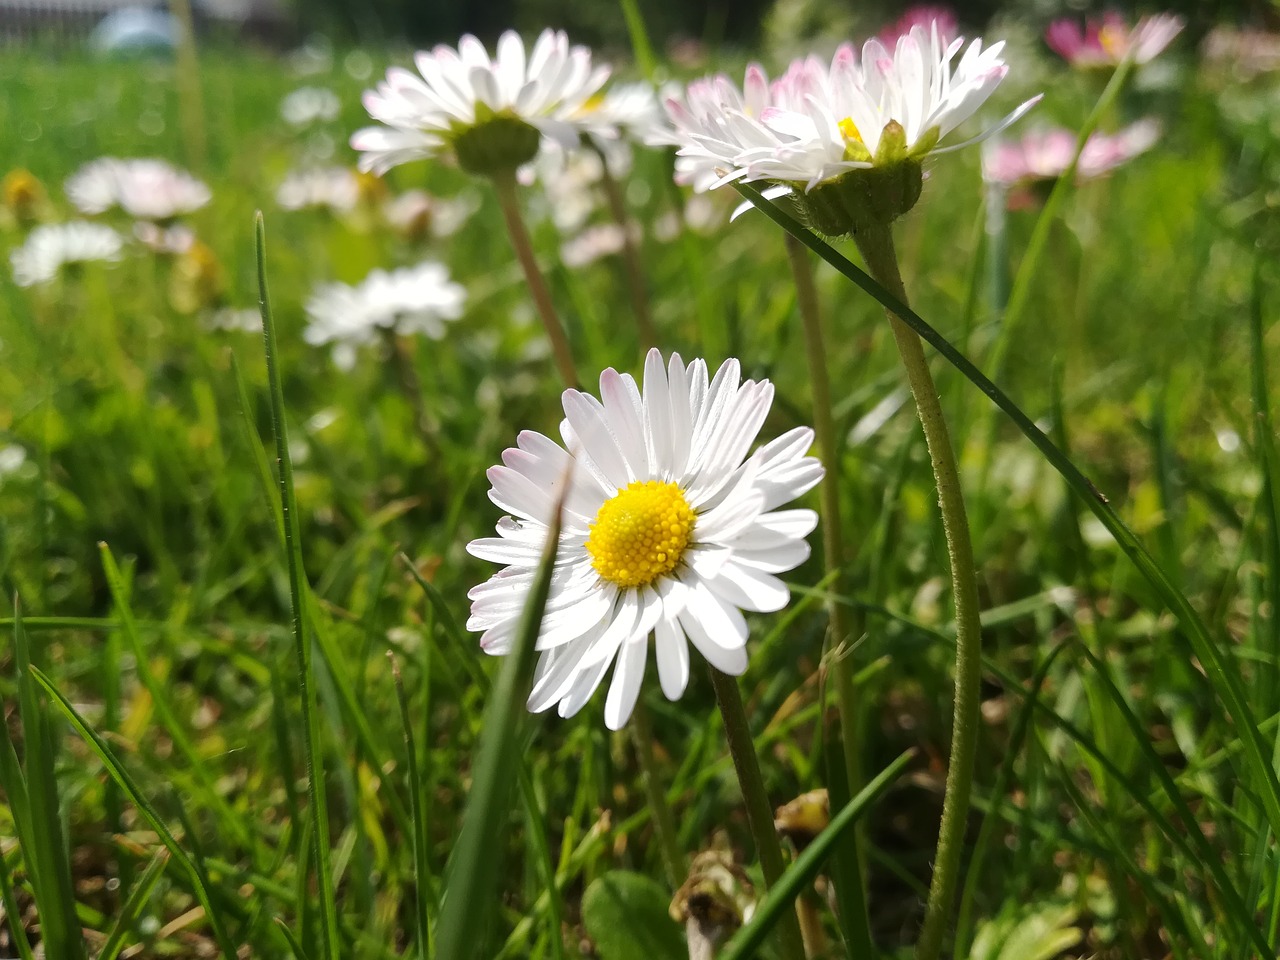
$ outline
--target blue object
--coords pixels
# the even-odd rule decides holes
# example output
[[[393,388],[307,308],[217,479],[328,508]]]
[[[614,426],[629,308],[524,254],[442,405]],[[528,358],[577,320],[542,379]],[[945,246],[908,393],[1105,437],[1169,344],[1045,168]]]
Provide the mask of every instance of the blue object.
[[[90,34],[89,45],[99,53],[132,55],[151,53],[170,52],[177,46],[178,25],[172,16],[162,11],[140,7],[127,7],[112,12],[102,19]]]

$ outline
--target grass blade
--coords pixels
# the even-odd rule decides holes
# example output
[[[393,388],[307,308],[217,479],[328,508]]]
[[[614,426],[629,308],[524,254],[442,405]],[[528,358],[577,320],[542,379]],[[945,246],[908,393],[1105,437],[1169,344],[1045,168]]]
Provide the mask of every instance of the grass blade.
[[[561,527],[561,503],[557,503],[535,579],[526,602],[511,653],[506,657],[490,694],[482,725],[482,735],[474,765],[474,777],[460,835],[449,864],[447,885],[437,927],[436,956],[458,960],[475,955],[483,939],[478,933],[489,928],[486,920],[492,903],[505,819],[509,815],[512,772],[521,762],[519,729],[544,611],[548,598]]]
[[[168,851],[164,849],[159,849],[135,884],[107,936],[106,942],[96,960],[116,960],[120,952],[124,948],[126,939],[140,916],[151,894],[162,875],[170,859]]]
[[[718,960],[747,960],[754,957],[772,929],[786,911],[792,910],[794,901],[815,878],[838,843],[840,838],[897,778],[914,755],[915,750],[907,750],[868,783],[830,822],[827,828],[807,847],[758,905],[751,921],[738,931],[718,956]]]
[[[279,490],[289,574],[293,632],[298,664],[298,679],[302,710],[305,761],[308,785],[311,828],[310,832],[317,879],[316,907],[320,921],[321,957],[325,960],[339,960],[339,950],[333,877],[330,861],[328,810],[318,719],[318,706],[313,682],[311,644],[307,630],[300,529],[288,441],[283,390],[278,361],[276,336],[266,276],[264,219],[260,210],[255,217],[255,240],[259,297],[277,457]]]
[[[30,846],[25,849],[29,871],[39,879],[36,887],[44,951],[49,956],[76,960],[85,956],[84,942],[76,912],[68,853],[62,830],[59,798],[54,768],[55,744],[48,718],[38,694],[30,648],[22,622],[20,599],[14,598],[14,632],[20,719],[23,730],[30,837]]]
[[[8,923],[11,941],[18,951],[19,960],[35,960],[14,894],[11,874],[9,870],[7,859],[0,852],[0,897]]]
[[[654,81],[656,66],[655,56],[637,0],[620,0],[632,47],[633,55],[644,77],[650,82]]]
[[[109,776],[118,784],[170,853],[187,874],[195,896],[202,907],[221,951],[225,957],[234,957],[238,954],[227,933],[219,912],[214,909],[212,900],[202,872],[178,842],[127,770],[103,740],[68,700],[40,670],[32,668],[32,677],[42,687],[52,703],[64,716],[106,768]]]
[[[428,824],[422,798],[422,784],[419,774],[416,741],[413,731],[413,725],[402,675],[393,655],[389,654],[403,727],[407,765],[407,786],[410,798],[414,863],[416,920],[418,925],[416,932],[417,954],[420,960],[427,960],[430,953],[429,892],[431,878],[427,849]]]
[[[1204,667],[1212,687],[1223,702],[1240,738],[1272,832],[1280,837],[1280,781],[1271,763],[1270,750],[1259,731],[1256,717],[1247,700],[1240,675],[1213,637],[1194,607],[1110,505],[1109,501],[1018,405],[947,340],[914,311],[897,300],[887,290],[777,204],[766,200],[752,185],[738,183],[738,190],[769,218],[797,238],[907,324],[997,405],[1032,443],[1103,524],[1126,555],[1178,619],[1194,653]]]

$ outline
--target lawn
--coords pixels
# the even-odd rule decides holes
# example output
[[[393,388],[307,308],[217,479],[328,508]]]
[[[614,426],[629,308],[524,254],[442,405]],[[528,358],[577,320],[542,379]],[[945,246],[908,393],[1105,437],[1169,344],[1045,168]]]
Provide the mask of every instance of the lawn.
[[[356,164],[347,137],[370,121],[359,96],[411,52],[309,49],[282,58],[243,49],[201,48],[198,77],[163,61],[105,62],[48,50],[0,53],[4,170],[28,170],[43,186],[0,221],[0,251],[17,251],[37,220],[75,219],[63,182],[98,156],[165,158],[206,182],[213,199],[183,220],[198,239],[182,252],[152,252],[119,210],[91,217],[128,237],[117,263],[90,262],[27,288],[0,269],[0,684],[8,735],[0,747],[0,956],[208,957],[423,958],[462,921],[468,957],[684,957],[686,930],[667,915],[711,883],[731,933],[767,885],[710,670],[695,654],[684,696],[669,702],[650,662],[631,723],[611,733],[602,690],[572,718],[523,711],[529,679],[482,652],[468,622],[468,592],[497,570],[465,549],[509,512],[488,500],[486,472],[525,429],[557,438],[563,385],[491,185],[441,161],[408,162],[381,178],[353,178],[343,208],[283,209],[276,191],[292,170]],[[1102,177],[998,191],[983,184],[981,146],[927,159],[921,201],[892,228],[911,307],[997,385],[1094,486],[1087,497],[937,349],[926,350],[957,455],[976,561],[982,656],[972,807],[961,825],[960,883],[946,917],[946,955],[980,960],[1274,957],[1280,938],[1276,714],[1280,713],[1280,504],[1273,420],[1278,266],[1276,76],[1208,56],[1189,35],[1102,96],[1109,72],[1072,70],[1025,24],[1004,24],[1010,73],[980,115],[991,122],[1037,92],[1045,99],[1005,134],[1158,121],[1155,145]],[[800,889],[808,957],[854,956],[856,886],[865,892],[868,935],[882,956],[910,956],[926,910],[951,742],[956,631],[948,553],[929,454],[883,307],[828,263],[812,263],[830,381],[844,564],[832,577],[815,531],[811,558],[786,572],[786,610],[749,614],[748,667],[738,682],[770,809],[827,786],[833,814],[848,798],[839,741],[845,728],[863,785],[910,751]],[[600,372],[644,373],[647,308],[662,353],[741,363],[742,374],[777,388],[760,440],[815,423],[814,380],[784,232],[758,210],[728,220],[741,196],[729,185],[699,196],[672,183],[672,151],[636,145],[614,175],[634,233],[639,275],[609,241],[612,218],[598,167],[541,170],[517,195],[585,391],[597,395]],[[308,303],[318,290],[432,260],[466,291],[459,315],[428,335],[387,331],[345,351],[308,334]],[[254,211],[261,210],[294,510],[282,515],[272,391],[259,323]],[[333,109],[298,125],[281,118],[281,98],[303,86],[333,91]],[[662,73],[684,80],[718,68],[739,79],[748,53],[723,50]],[[398,220],[387,205],[415,189],[436,197],[430,215]],[[625,80],[642,77],[627,51],[596,52]],[[315,859],[317,791],[327,806],[321,880]],[[758,955],[789,957],[779,925]],[[1117,538],[1098,512],[1120,518],[1136,539]],[[833,239],[835,251],[861,266],[855,243]],[[831,512],[814,491],[794,505]],[[786,59],[754,52],[775,77]],[[324,777],[308,784],[311,745]],[[467,803],[493,788],[494,809]],[[832,640],[833,609],[850,633]]]

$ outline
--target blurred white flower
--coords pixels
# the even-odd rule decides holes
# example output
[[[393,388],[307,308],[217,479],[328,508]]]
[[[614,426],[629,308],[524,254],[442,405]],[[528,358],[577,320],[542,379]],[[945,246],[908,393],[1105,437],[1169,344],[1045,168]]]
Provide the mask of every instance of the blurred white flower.
[[[188,252],[196,241],[196,233],[189,227],[179,223],[167,227],[148,221],[140,221],[134,224],[134,236],[144,245],[156,253],[167,255],[178,255]]]
[[[296,127],[301,127],[320,122],[334,121],[340,113],[341,104],[336,92],[326,88],[306,86],[296,89],[285,96],[280,103],[280,116],[289,124]]]
[[[604,174],[602,157],[594,152],[585,150],[569,151],[554,146],[542,151],[533,163],[523,166],[518,173],[519,181],[527,186],[537,183],[542,187],[541,196],[535,193],[530,200],[535,208],[542,207],[561,232],[574,232],[580,229],[604,201],[599,186]],[[615,173],[623,173],[627,168],[627,164],[618,163],[612,167]],[[629,165],[629,150],[624,143],[618,143],[626,152]]]
[[[470,192],[451,198],[436,197],[422,190],[412,189],[390,199],[383,205],[383,215],[387,223],[401,233],[411,237],[433,236],[439,238],[451,236],[479,209],[479,198]]]
[[[0,477],[13,473],[20,469],[26,461],[27,457],[25,447],[15,444],[0,446]]]
[[[1059,19],[1050,24],[1045,33],[1046,43],[1073,66],[1083,68],[1114,67],[1128,56],[1139,65],[1147,63],[1168,47],[1182,30],[1185,23],[1181,17],[1168,13],[1143,18],[1131,29],[1118,13],[1107,13],[1101,21],[1088,19],[1083,28],[1075,19]]]
[[[122,258],[123,238],[117,231],[103,225],[84,221],[72,221],[67,223],[39,225],[28,234],[24,244],[12,252],[10,258],[15,282],[20,286],[28,287],[54,280],[65,265],[96,261],[115,262]]]
[[[65,186],[68,197],[81,213],[98,214],[117,206],[130,216],[143,220],[167,220],[200,209],[211,200],[211,192],[206,185],[189,174],[159,159],[120,159],[105,157],[88,163],[69,178]]]
[[[588,227],[576,236],[561,245],[561,259],[565,267],[573,269],[584,267],[606,256],[615,255],[623,251],[626,243],[626,234],[622,227],[613,223]]]
[[[444,335],[444,322],[458,319],[462,314],[466,293],[462,286],[450,280],[447,268],[440,263],[428,261],[416,266],[388,271],[376,268],[359,284],[330,283],[319,288],[306,305],[309,321],[303,337],[311,345],[334,344],[334,360],[341,367],[349,367],[354,361],[356,347],[375,342],[384,329],[402,335],[421,334],[437,340]]]
[[[1057,179],[1065,173],[1076,152],[1077,135],[1063,128],[1043,131],[1032,131],[1015,143],[990,143],[983,155],[983,175],[986,182],[1007,185]],[[1079,179],[1091,179],[1101,176],[1150,149],[1159,140],[1160,128],[1156,120],[1146,119],[1128,126],[1114,135],[1097,132],[1090,136],[1081,152],[1076,170]]]
[[[603,712],[607,727],[618,730],[632,714],[647,666],[651,632],[661,689],[670,700],[681,698],[690,676],[690,642],[714,668],[736,676],[746,671],[748,626],[742,611],[772,612],[787,606],[790,589],[775,575],[795,568],[810,555],[806,539],[819,517],[808,509],[777,509],[817,485],[824,473],[819,461],[806,455],[814,434],[799,426],[748,454],[770,410],[774,391],[769,381],[741,381],[738,360],[727,360],[708,383],[708,368],[700,358],[687,365],[675,354],[668,363],[653,349],[646,358],[642,390],[632,377],[609,368],[600,376],[600,399],[572,388],[563,393],[565,418],[559,429],[565,448],[537,432],[524,430],[489,473],[491,501],[512,514],[497,522],[497,536],[475,540],[467,548],[472,555],[505,567],[473,591],[468,630],[478,631],[484,652],[502,656],[510,651],[558,501],[564,496],[562,525],[548,603],[536,645],[541,653],[527,707],[537,713],[557,705],[561,717],[573,716],[588,702],[613,664],[613,676]]]
[[[262,328],[260,311],[256,308],[245,308],[223,307],[208,314],[205,320],[206,326],[210,329],[229,331],[261,334]]]
[[[287,210],[298,210],[316,208],[328,209],[340,213],[348,213],[356,207],[360,197],[360,185],[356,171],[349,168],[336,166],[323,168],[300,170],[289,172],[276,191],[276,200],[280,207]]]
[[[607,80],[608,67],[593,67],[590,49],[570,45],[565,32],[546,29],[527,55],[521,38],[511,30],[502,35],[492,60],[481,42],[471,35],[462,37],[457,50],[443,45],[416,55],[418,75],[394,66],[375,90],[365,92],[364,103],[371,116],[382,125],[360,129],[351,138],[352,147],[361,152],[360,169],[383,173],[400,163],[442,155],[454,157],[469,172],[492,175],[514,170],[534,157],[542,135],[553,138],[573,149],[584,132],[607,132],[584,106]]]

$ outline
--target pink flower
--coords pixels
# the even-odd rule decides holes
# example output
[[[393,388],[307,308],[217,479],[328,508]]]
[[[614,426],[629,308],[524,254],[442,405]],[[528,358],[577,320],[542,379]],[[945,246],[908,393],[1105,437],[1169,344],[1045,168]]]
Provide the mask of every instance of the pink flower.
[[[1086,21],[1083,30],[1077,21],[1068,18],[1055,21],[1046,29],[1045,39],[1048,45],[1072,65],[1080,68],[1113,67],[1130,55],[1136,64],[1145,64],[1162,52],[1183,29],[1184,20],[1176,15],[1164,14],[1143,18],[1131,30],[1119,13],[1108,12],[1100,22],[1092,18]]]
[[[880,32],[879,37],[886,47],[891,48],[895,47],[898,39],[911,33],[913,27],[920,25],[927,31],[931,28],[931,24],[935,25],[944,45],[959,35],[958,21],[954,12],[950,7],[939,4],[917,4],[907,9],[894,23],[887,26]]]
[[[1020,142],[998,144],[985,151],[983,159],[983,177],[988,182],[1008,186],[1025,185],[1054,180],[1066,173],[1075,154],[1076,134],[1061,128],[1028,133]],[[1114,135],[1095,133],[1086,142],[1076,168],[1077,179],[1084,180],[1100,177],[1151,148],[1159,138],[1159,126],[1154,120],[1146,119],[1128,126]]]

